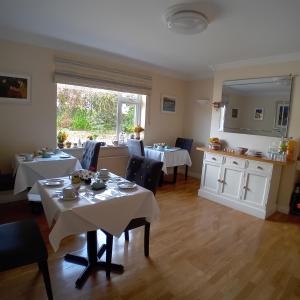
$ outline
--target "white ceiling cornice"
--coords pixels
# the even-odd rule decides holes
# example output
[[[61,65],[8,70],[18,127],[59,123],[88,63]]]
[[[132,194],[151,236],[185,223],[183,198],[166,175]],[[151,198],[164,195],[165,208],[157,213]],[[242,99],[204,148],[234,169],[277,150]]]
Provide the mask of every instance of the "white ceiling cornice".
[[[279,55],[270,56],[258,58],[243,60],[236,61],[227,63],[219,64],[213,65],[215,66],[210,66],[211,69],[215,71],[238,68],[262,65],[279,63],[283,63],[291,61],[296,61],[300,60],[300,52],[294,52],[296,53],[291,53]]]

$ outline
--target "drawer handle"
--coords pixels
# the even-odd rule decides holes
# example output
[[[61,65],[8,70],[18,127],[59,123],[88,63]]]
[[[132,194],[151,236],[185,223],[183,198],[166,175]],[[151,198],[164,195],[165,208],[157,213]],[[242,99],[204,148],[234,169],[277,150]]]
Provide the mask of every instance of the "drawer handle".
[[[250,189],[246,186],[244,186],[243,188],[244,190],[248,190]]]
[[[257,166],[257,169],[262,170],[263,170],[263,167],[259,166]]]
[[[238,165],[238,162],[234,161],[233,160],[233,164]]]
[[[222,180],[218,179],[217,181],[221,183],[222,183]]]
[[[216,161],[216,158],[214,157],[212,157],[212,160]]]

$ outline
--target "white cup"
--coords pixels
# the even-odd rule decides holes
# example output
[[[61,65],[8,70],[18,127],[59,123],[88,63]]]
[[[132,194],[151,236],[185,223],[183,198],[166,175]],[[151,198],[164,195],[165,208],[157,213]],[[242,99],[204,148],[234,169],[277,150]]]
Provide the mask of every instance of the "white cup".
[[[101,169],[100,168],[99,173],[100,177],[108,177],[108,172],[109,174],[108,169],[103,169],[105,168]]]
[[[67,199],[76,198],[77,194],[75,190],[74,191],[73,187],[65,187],[63,190],[63,198]]]
[[[25,154],[25,159],[26,161],[30,161],[33,160],[33,154],[32,154],[28,153],[30,154]]]

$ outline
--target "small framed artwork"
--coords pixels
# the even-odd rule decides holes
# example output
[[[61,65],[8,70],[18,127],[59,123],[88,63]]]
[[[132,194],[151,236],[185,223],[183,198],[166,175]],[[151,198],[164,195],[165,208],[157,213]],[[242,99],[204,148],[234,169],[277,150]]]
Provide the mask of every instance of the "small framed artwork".
[[[239,109],[237,108],[232,108],[231,113],[231,118],[234,119],[238,119],[239,115]]]
[[[30,78],[29,76],[19,75],[14,74],[0,73],[0,102],[7,103],[22,103],[26,104],[30,103]]]
[[[162,95],[161,100],[161,111],[165,113],[175,113],[176,111],[176,98],[173,96]]]
[[[255,108],[254,116],[254,120],[263,120],[264,116],[264,109],[262,108]]]

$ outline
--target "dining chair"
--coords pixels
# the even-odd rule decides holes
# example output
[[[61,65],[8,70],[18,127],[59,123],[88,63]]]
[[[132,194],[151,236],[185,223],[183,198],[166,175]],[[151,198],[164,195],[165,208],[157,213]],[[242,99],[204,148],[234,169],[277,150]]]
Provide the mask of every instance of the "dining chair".
[[[86,141],[81,162],[83,169],[86,169],[95,172],[97,169],[98,158],[99,154],[100,148],[102,144],[101,142],[92,141],[88,140],[89,141]]]
[[[47,261],[48,256],[47,249],[45,245],[38,226],[34,220],[23,220],[19,221],[0,225],[0,271],[4,271],[18,267],[34,263],[38,263],[39,270],[42,272],[48,298],[49,299],[53,299],[53,297]]]
[[[158,184],[163,163],[162,162],[139,156],[135,155],[132,155],[129,161],[126,172],[126,179],[152,191],[154,195]],[[131,220],[125,229],[125,240],[129,242],[129,230],[134,229],[141,226],[144,226],[144,253],[147,258],[149,254],[150,226],[145,217],[140,218],[136,218]],[[111,235],[102,230],[106,235],[106,262],[107,266],[106,273],[106,277],[110,279],[110,264],[112,255],[113,243],[113,239]]]
[[[193,139],[186,138],[182,138],[180,137],[176,139],[175,147],[179,147],[179,148],[187,150],[190,154],[192,148],[193,140]],[[188,172],[188,167],[186,164],[185,169],[185,180],[187,180]],[[177,167],[174,167],[174,178],[176,178],[177,172]],[[176,182],[176,179],[175,180]]]
[[[132,139],[128,139],[127,144],[128,148],[128,152],[130,156],[134,155],[141,156],[145,156],[144,147],[143,141],[141,140]]]
[[[126,179],[139,185],[153,192],[154,196],[156,194],[156,190],[159,182],[163,164],[163,162],[134,155],[130,159],[126,171]],[[146,218],[135,218],[130,221],[125,230],[125,240],[129,242],[129,230],[142,226],[145,226],[144,241],[144,250],[145,256],[149,256],[149,249],[150,227],[150,223],[146,221]]]

